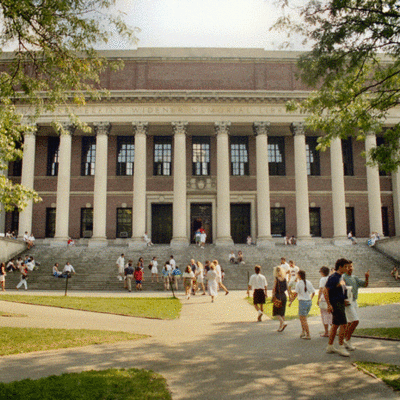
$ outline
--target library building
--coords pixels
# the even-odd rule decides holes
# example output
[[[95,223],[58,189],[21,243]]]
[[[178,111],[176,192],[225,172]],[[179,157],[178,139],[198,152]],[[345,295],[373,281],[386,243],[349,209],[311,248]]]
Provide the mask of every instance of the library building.
[[[145,233],[156,244],[168,244],[173,247],[186,246],[194,242],[197,229],[205,229],[208,244],[223,245],[246,242],[249,235],[257,246],[272,245],[286,236],[295,236],[299,244],[312,244],[323,238],[338,244],[348,242],[347,235],[364,238],[376,231],[381,237],[400,235],[400,173],[384,174],[376,167],[367,166],[362,153],[382,142],[383,138],[370,133],[364,141],[334,139],[328,151],[318,152],[318,134],[304,129],[304,114],[286,112],[286,101],[306,98],[310,91],[296,76],[296,63],[299,53],[245,49],[187,48],[140,48],[126,51],[103,51],[106,58],[124,60],[124,69],[102,74],[101,86],[109,90],[110,96],[76,109],[76,114],[91,127],[91,132],[82,132],[70,124],[66,110],[58,108],[56,117],[63,122],[67,133],[60,134],[50,124],[56,115],[44,114],[37,120],[35,133],[24,135],[24,160],[10,164],[8,174],[11,180],[36,189],[43,201],[29,205],[24,211],[7,213],[1,220],[4,230],[16,231],[20,237],[27,231],[36,237],[56,246],[72,238],[97,247],[110,242],[132,246],[142,244]],[[398,122],[400,111],[393,110],[387,118],[387,126]],[[18,105],[22,113],[29,111]]]

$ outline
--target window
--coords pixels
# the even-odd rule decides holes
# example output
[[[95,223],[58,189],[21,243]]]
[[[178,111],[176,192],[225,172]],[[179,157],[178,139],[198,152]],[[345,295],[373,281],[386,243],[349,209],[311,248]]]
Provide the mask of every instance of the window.
[[[352,235],[355,236],[356,236],[355,223],[354,211],[354,207],[346,207],[346,224],[347,234],[352,231]]]
[[[236,176],[240,176],[249,175],[249,169],[248,146],[248,137],[244,136],[235,136],[230,138],[231,156],[231,175]]]
[[[346,139],[342,139],[342,152],[343,156],[344,174],[346,176],[354,176],[353,163],[352,141],[352,138],[350,137]]]
[[[118,208],[117,211],[117,238],[130,238],[132,235],[132,209],[130,208]]]
[[[321,237],[321,223],[320,212],[320,208],[314,207],[316,208],[310,208],[309,211],[310,229],[310,233],[312,237]]]
[[[91,238],[93,233],[93,208],[82,208],[81,211],[81,237],[86,238]]]
[[[95,170],[96,148],[96,139],[93,135],[88,137],[82,137],[82,148],[81,171],[81,176],[90,176],[95,174]]]
[[[193,152],[192,161],[192,175],[197,176],[206,176],[210,175],[210,137],[192,137],[192,154]]]
[[[17,177],[22,175],[22,159],[17,159],[19,160],[11,161],[9,164],[8,172],[10,176],[12,176]],[[16,149],[21,149],[23,142],[16,142]]]
[[[383,236],[389,237],[389,222],[388,211],[388,207],[385,206],[381,208],[382,210],[382,222]]]
[[[153,175],[158,176],[171,176],[172,148],[172,139],[169,135],[165,137],[154,137],[154,162]]]
[[[48,140],[47,166],[47,176],[58,176],[59,156],[59,150],[60,138],[58,137],[49,137]]]
[[[134,148],[135,150],[134,141],[134,136],[128,136],[124,137],[117,137],[117,170],[116,174],[119,176],[129,176],[133,175],[134,163]]]
[[[285,156],[284,137],[276,137],[270,136],[272,137],[268,137],[268,152],[269,170],[269,174],[273,176],[285,176]]]
[[[46,230],[45,232],[46,238],[54,238],[55,234],[56,222],[56,208],[46,208]]]
[[[271,235],[274,236],[283,237],[286,235],[285,218],[285,208],[271,208],[270,210],[271,222]]]
[[[317,137],[313,137],[307,136],[306,139],[306,148],[307,170],[307,174],[313,176],[319,176],[320,174],[320,156],[319,152],[316,148],[318,144],[317,139]]]

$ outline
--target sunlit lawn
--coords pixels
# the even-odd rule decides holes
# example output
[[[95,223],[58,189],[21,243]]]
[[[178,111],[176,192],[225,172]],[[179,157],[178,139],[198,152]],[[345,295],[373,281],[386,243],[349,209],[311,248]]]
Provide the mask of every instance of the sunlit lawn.
[[[366,336],[384,338],[395,339],[400,340],[400,328],[396,327],[392,328],[388,328],[384,327],[386,328],[364,328],[358,329],[355,331],[355,335],[359,335]]]
[[[178,298],[154,298],[108,297],[86,297],[64,296],[42,296],[20,295],[12,295],[6,294],[0,296],[0,300],[22,303],[68,308],[87,311],[101,312],[139,317],[162,319],[175,319],[179,317],[182,305]]]
[[[355,362],[356,366],[360,368],[361,370],[365,370],[373,374],[395,390],[398,391],[400,390],[400,366],[398,365],[368,362]]]
[[[37,351],[58,349],[62,348],[79,347],[97,344],[143,339],[148,336],[125,332],[78,329],[56,329],[34,328],[0,327],[0,334],[1,339],[0,354],[1,356],[21,353],[25,353]]]
[[[89,371],[78,373],[70,373],[59,376],[51,376],[36,380],[25,380],[8,383],[0,383],[1,399],[26,400],[24,399],[37,400],[71,399],[78,400],[168,400],[172,398],[167,386],[165,379],[160,375],[150,371],[134,369],[111,369],[102,371]]]
[[[400,293],[359,293],[358,299],[358,303],[359,307],[371,306],[378,305],[383,305],[395,303],[400,303]],[[285,318],[288,319],[298,318],[298,301],[296,298],[290,308],[289,305],[289,301],[287,301]],[[315,295],[312,302],[312,307],[308,317],[320,315],[320,310],[317,304],[317,295]],[[264,306],[264,313],[269,316],[272,316],[272,302],[270,296]],[[252,297],[248,297],[247,299],[250,304],[253,304],[253,301]]]

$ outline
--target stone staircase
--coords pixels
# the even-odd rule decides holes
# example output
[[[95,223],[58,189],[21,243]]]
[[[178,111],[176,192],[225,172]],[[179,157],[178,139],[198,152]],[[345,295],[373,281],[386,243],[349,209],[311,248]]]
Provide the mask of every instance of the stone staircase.
[[[159,274],[163,264],[173,254],[178,266],[183,270],[191,258],[201,261],[218,259],[221,266],[225,271],[225,283],[228,289],[246,289],[249,275],[254,274],[254,265],[259,264],[262,268],[262,273],[266,276],[271,289],[273,280],[273,268],[280,263],[280,258],[285,256],[287,261],[294,260],[298,266],[306,271],[308,279],[317,287],[320,279],[319,268],[324,265],[332,267],[338,258],[343,257],[353,260],[355,267],[355,274],[362,277],[369,268],[371,274],[370,287],[398,287],[399,283],[394,280],[389,274],[396,262],[364,244],[341,246],[334,246],[328,241],[322,240],[313,246],[286,246],[279,244],[267,249],[261,249],[255,246],[237,245],[226,248],[217,247],[208,244],[204,250],[194,245],[181,250],[173,250],[167,245],[157,245],[138,250],[130,248],[125,245],[110,245],[106,247],[94,248],[79,244],[73,247],[51,247],[45,244],[39,244],[29,251],[25,251],[22,255],[30,254],[40,263],[39,270],[28,273],[28,290],[63,290],[65,286],[65,279],[57,279],[52,276],[52,266],[58,261],[61,271],[67,260],[73,265],[77,273],[69,282],[69,289],[76,290],[111,291],[123,291],[123,284],[117,278],[116,261],[120,254],[124,252],[126,260],[132,259],[135,265],[141,255],[145,261],[145,280],[143,284],[143,289],[152,291],[163,290],[162,279],[157,283],[152,283],[150,279],[150,272],[147,266],[152,257],[156,255],[159,265]],[[241,249],[244,255],[245,264],[231,264],[227,258],[232,248],[236,253]],[[9,273],[6,278],[6,289],[14,289],[19,280],[19,273]]]

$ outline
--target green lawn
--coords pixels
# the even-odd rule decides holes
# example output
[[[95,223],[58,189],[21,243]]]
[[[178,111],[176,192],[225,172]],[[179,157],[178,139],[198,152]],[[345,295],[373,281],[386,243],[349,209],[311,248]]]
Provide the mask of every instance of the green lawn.
[[[7,294],[0,296],[0,300],[22,303],[34,304],[75,309],[87,311],[101,312],[138,317],[161,319],[175,319],[179,317],[182,305],[178,298],[151,298],[105,297],[92,297],[58,296],[11,295]]]
[[[387,338],[400,340],[400,328],[361,328],[363,329],[358,329],[355,331],[355,335],[370,336],[372,337]]]
[[[79,347],[96,344],[109,343],[142,339],[148,336],[124,332],[77,329],[55,329],[33,328],[0,327],[1,346],[0,347],[0,356],[23,353],[58,349],[62,348]]]
[[[355,362],[357,367],[365,372],[366,371],[373,374],[395,390],[398,391],[400,390],[400,365],[385,364],[381,363],[363,362]]]
[[[63,399],[86,400],[171,400],[172,398],[167,386],[165,380],[162,376],[151,371],[132,369],[110,369],[102,371],[90,371],[78,373],[70,373],[59,376],[52,376],[36,380],[25,380],[8,383],[0,383],[0,391],[2,399],[24,400],[28,399],[33,400],[59,400]]]
[[[400,293],[359,293],[358,302],[359,307],[362,307],[378,305],[383,305],[395,303],[400,303]],[[297,298],[289,308],[289,301],[287,302],[285,318],[289,320],[293,319],[298,317],[298,301]],[[317,295],[315,295],[313,299],[312,306],[311,310],[308,317],[320,315],[320,310],[317,304]],[[272,306],[271,297],[269,297],[264,307],[264,313],[269,316],[272,316]],[[253,301],[252,297],[247,297],[247,301],[253,306]]]

